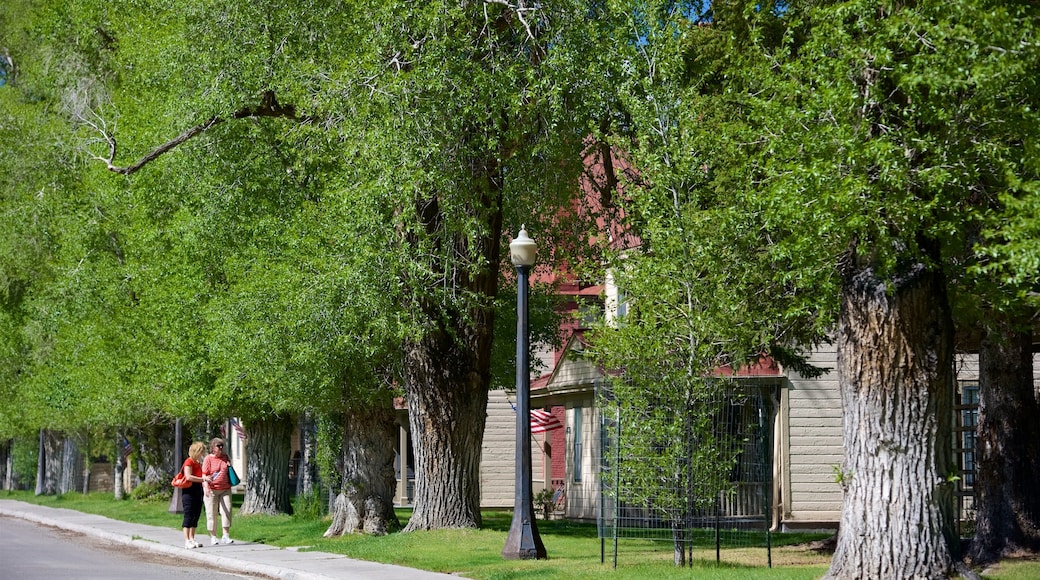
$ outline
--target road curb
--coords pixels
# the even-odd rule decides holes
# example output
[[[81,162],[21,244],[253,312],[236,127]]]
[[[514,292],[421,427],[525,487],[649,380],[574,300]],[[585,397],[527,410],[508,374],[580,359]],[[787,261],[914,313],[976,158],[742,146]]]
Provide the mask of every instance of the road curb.
[[[231,557],[208,554],[199,551],[170,546],[154,541],[105,531],[86,525],[72,523],[25,511],[6,508],[0,505],[0,516],[7,516],[78,533],[106,541],[177,558],[186,558],[199,562],[242,573],[255,574],[286,580],[337,580],[333,577],[247,561]],[[272,547],[273,550],[281,549]]]

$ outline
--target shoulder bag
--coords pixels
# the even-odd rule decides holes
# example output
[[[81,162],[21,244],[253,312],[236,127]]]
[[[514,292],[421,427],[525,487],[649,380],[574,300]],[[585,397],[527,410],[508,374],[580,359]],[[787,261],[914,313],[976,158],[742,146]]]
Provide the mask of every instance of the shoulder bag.
[[[231,486],[236,486],[240,483],[240,479],[233,467],[229,462],[228,465],[228,471],[229,481]]]

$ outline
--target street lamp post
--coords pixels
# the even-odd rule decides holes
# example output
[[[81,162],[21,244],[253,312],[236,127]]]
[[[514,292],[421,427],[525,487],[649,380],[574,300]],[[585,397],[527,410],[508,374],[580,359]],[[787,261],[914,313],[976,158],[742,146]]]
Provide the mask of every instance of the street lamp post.
[[[535,260],[536,244],[527,234],[523,225],[520,231],[510,244],[511,259],[517,270],[518,276],[517,305],[517,356],[516,376],[517,398],[516,427],[516,450],[515,459],[516,469],[514,515],[502,554],[505,559],[546,559],[546,552],[538,531],[533,506],[530,413],[529,332],[528,325],[528,279],[530,270]]]
[[[174,454],[175,462],[179,470],[183,470],[183,458],[182,435],[182,422],[180,418],[175,419],[175,437]],[[168,511],[169,513],[178,514],[183,513],[182,489],[174,487]]]

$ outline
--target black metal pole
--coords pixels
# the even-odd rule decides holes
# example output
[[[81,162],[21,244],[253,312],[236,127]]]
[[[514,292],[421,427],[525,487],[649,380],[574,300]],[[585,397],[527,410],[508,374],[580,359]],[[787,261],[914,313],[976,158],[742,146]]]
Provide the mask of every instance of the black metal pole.
[[[179,417],[175,422],[174,460],[178,471],[182,469],[183,459],[182,423]],[[182,489],[174,487],[168,510],[169,513],[179,514],[183,512]]]
[[[505,559],[546,559],[546,552],[538,531],[533,506],[530,414],[530,392],[528,306],[528,278],[530,266],[518,265],[517,330],[517,366],[516,375],[517,397],[516,430],[516,472],[514,514],[502,555]]]

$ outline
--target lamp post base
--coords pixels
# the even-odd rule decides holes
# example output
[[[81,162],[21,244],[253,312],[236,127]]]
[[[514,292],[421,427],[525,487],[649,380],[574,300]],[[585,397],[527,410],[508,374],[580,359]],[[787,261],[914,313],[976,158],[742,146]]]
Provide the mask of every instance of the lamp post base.
[[[523,517],[519,514],[515,514],[502,553],[503,558],[524,560],[535,559],[547,559],[547,554],[537,529],[533,514]]]

